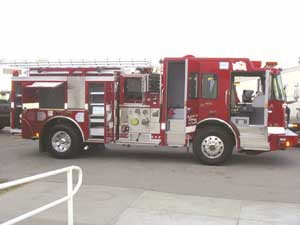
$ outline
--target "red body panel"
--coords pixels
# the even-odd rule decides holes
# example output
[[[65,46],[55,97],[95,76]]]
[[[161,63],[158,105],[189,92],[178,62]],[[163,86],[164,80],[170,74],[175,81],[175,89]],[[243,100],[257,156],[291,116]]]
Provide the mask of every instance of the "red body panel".
[[[268,110],[269,110],[268,117],[268,126],[273,127],[286,127],[285,120],[285,109],[283,106],[284,102],[271,100],[269,101]]]
[[[116,85],[115,81],[105,81],[105,125],[104,140],[105,144],[113,142],[118,138],[116,134],[119,128],[117,126],[117,119],[114,113],[109,121],[107,119],[107,110],[109,109],[115,113],[117,101],[119,105],[130,103],[140,104],[152,108],[160,108],[160,133],[151,133],[152,138],[161,140],[160,145],[163,146],[167,145],[166,125],[168,121],[167,94],[167,72],[168,62],[176,61],[187,62],[187,91],[187,95],[190,88],[189,81],[192,73],[197,73],[198,83],[198,98],[193,98],[187,97],[184,104],[186,110],[185,127],[193,127],[186,134],[188,139],[192,139],[195,132],[194,128],[202,121],[208,119],[221,121],[235,133],[237,149],[240,147],[239,132],[238,128],[231,122],[230,107],[231,83],[232,71],[239,71],[233,66],[240,62],[244,62],[247,72],[264,72],[268,69],[274,74],[280,73],[277,69],[261,68],[261,63],[256,61],[253,62],[248,59],[242,58],[197,58],[190,56],[177,58],[165,58],[163,62],[163,67],[161,85],[161,94],[145,93],[142,101],[126,102],[124,94],[125,78],[130,76],[143,78],[147,74],[129,74],[123,75],[118,72],[114,74],[115,79],[118,80],[119,94],[117,94]],[[86,142],[89,138],[89,110],[85,109],[72,110],[62,109],[58,110],[52,109],[28,109],[23,112],[23,117],[22,136],[25,138],[38,138],[36,134],[40,134],[47,121],[51,120],[54,117],[66,117],[77,123],[84,136]],[[88,72],[95,72],[100,68],[48,68],[40,69],[36,68],[31,71],[38,71],[38,74],[32,74],[31,77],[40,76],[45,76],[45,82],[48,76],[90,76]],[[283,102],[270,100],[268,106],[268,127],[285,127],[285,112],[283,107]],[[205,74],[213,74],[217,75],[218,84],[217,89],[217,97],[214,99],[206,99],[202,97],[201,81]],[[297,140],[292,136],[281,134],[269,134],[270,150],[281,149],[280,140],[283,138],[289,139],[292,144]],[[23,92],[24,94],[23,103],[37,102],[37,95],[35,91],[24,88]],[[85,103],[89,104],[89,98],[87,90],[90,83],[98,83],[94,81],[86,81]],[[79,111],[84,113],[84,122],[76,122],[76,115]],[[46,118],[42,121],[37,121],[36,116],[38,112],[45,112]],[[23,87],[34,82],[25,80],[21,82]],[[65,88],[65,103],[67,103],[67,88]],[[12,97],[16,98],[14,91],[14,84],[13,82]],[[15,107],[12,110],[12,121],[14,121],[14,113]],[[68,83],[63,83],[66,87]],[[188,141],[184,142],[187,146]],[[223,67],[220,65],[224,63]]]
[[[75,116],[78,112],[82,112],[84,113],[85,121],[87,121],[88,117],[88,111],[80,110],[76,110],[72,111],[68,110],[63,110],[41,109],[29,109],[23,111],[22,122],[22,137],[28,139],[34,139],[39,138],[39,134],[40,136],[44,127],[47,122],[54,118],[69,118],[74,121],[78,124],[82,131],[85,139],[88,139],[88,134],[87,123],[85,122],[77,122]],[[44,112],[45,114],[45,119],[42,121],[38,121],[37,118],[37,113],[39,112]]]

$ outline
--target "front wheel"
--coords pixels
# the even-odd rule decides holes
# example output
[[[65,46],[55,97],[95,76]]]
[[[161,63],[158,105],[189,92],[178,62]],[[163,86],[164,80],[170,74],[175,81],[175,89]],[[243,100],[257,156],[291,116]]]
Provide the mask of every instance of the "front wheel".
[[[226,130],[219,127],[208,127],[204,128],[198,129],[195,137],[193,141],[193,151],[195,155],[200,161],[202,163],[208,165],[217,165],[222,163],[229,159],[232,154],[233,148],[233,142],[231,137]]]
[[[80,136],[73,127],[66,124],[57,124],[50,128],[47,138],[47,144],[48,150],[54,157],[59,158],[70,158],[74,157],[78,155],[82,147],[82,141]]]

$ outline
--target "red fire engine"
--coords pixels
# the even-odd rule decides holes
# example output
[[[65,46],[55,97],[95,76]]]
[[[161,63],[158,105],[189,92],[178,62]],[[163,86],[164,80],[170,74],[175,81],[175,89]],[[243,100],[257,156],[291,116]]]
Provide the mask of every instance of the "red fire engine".
[[[102,143],[108,145],[112,143],[128,146],[166,146],[187,147],[192,143],[194,155],[204,164],[221,164],[230,157],[234,148],[239,152],[260,153],[289,148],[297,143],[297,136],[286,128],[285,114],[284,95],[281,79],[280,70],[274,67],[274,63],[267,63],[263,68],[260,61],[251,61],[245,58],[198,58],[189,55],[181,58],[166,58],[161,62],[163,67],[162,73],[153,73],[151,66],[137,66],[129,72],[121,66],[65,67],[51,67],[31,68],[28,77],[14,77],[12,84],[12,101],[11,105],[12,121],[12,128],[22,127],[22,137],[29,139],[39,139],[40,151],[48,151],[54,156],[60,158],[68,158],[78,155],[84,147]],[[251,88],[240,89],[247,80],[253,84]]]

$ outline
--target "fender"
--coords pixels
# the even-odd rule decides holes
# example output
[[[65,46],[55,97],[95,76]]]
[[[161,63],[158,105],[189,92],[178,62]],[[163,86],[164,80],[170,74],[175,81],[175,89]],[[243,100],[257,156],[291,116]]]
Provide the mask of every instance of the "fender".
[[[74,124],[75,124],[75,125],[79,130],[83,141],[85,141],[84,135],[82,130],[78,123],[73,119],[69,117],[61,116],[57,116],[50,118],[44,125],[44,127],[49,123],[50,122],[56,119],[64,119],[68,120]],[[42,132],[42,134],[44,129],[43,127]]]
[[[228,128],[230,129],[234,136],[236,144],[236,148],[239,149],[240,147],[239,131],[238,130],[235,126],[236,125],[227,122],[221,119],[217,118],[207,118],[202,120],[197,123],[197,126],[203,123],[208,122],[217,122],[224,125]]]

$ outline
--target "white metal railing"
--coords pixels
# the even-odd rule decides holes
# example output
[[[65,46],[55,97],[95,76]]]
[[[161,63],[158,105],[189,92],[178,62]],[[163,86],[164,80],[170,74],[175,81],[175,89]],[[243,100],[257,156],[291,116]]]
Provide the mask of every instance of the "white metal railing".
[[[67,195],[64,197],[45,205],[41,207],[31,211],[24,214],[1,224],[0,225],[10,225],[24,220],[42,212],[58,205],[67,201],[68,201],[68,225],[73,225],[73,197],[78,191],[82,183],[82,171],[80,167],[76,166],[72,166],[64,168],[44,173],[33,176],[20,179],[6,183],[0,184],[0,190],[2,190],[19,185],[25,184],[31,182],[62,173],[67,173]],[[73,170],[78,170],[78,180],[76,185],[73,190]]]

